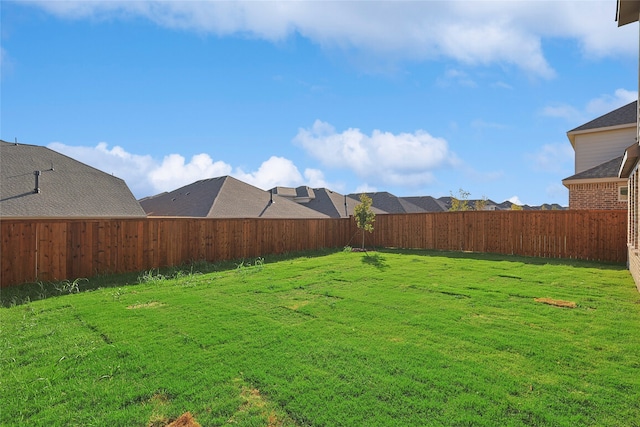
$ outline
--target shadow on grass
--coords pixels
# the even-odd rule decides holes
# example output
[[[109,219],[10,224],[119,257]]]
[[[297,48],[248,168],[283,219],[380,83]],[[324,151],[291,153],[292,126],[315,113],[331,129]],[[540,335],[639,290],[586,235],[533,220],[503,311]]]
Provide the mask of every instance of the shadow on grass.
[[[79,278],[58,282],[37,282],[7,287],[0,290],[0,306],[7,307],[25,304],[30,302],[77,292],[82,292],[105,288],[115,288],[149,282],[155,280],[172,279],[197,274],[205,274],[236,269],[240,262],[251,261],[259,257],[218,262],[196,261],[173,267],[167,267],[137,272],[114,274],[103,274],[85,278]],[[362,257],[362,262],[384,271],[389,267],[383,254],[388,253],[430,257],[445,257],[449,258],[516,262],[535,265],[558,265],[571,266],[577,268],[595,268],[609,270],[627,270],[626,265],[622,264],[568,259],[526,257],[522,256],[497,254],[414,249],[376,248],[374,254],[368,253]],[[319,250],[294,252],[274,255],[264,255],[264,263],[271,263],[303,257],[314,258],[344,251],[344,249],[335,248]]]
[[[386,260],[383,256],[378,253],[371,255],[368,253],[362,257],[362,263],[375,267],[380,270],[385,270],[389,268],[389,266],[386,262]]]
[[[215,262],[210,262],[203,260],[189,262],[179,266],[155,268],[143,271],[123,273],[101,274],[85,278],[78,278],[55,282],[40,281],[33,283],[26,283],[7,287],[0,289],[0,307],[9,307],[26,304],[30,302],[74,293],[90,291],[105,288],[116,288],[144,283],[157,282],[196,275],[235,270],[240,263],[252,262],[261,257],[264,263],[271,263],[303,257],[310,258],[322,257],[336,252],[340,252],[344,249],[333,248],[311,251],[288,252],[288,253]]]

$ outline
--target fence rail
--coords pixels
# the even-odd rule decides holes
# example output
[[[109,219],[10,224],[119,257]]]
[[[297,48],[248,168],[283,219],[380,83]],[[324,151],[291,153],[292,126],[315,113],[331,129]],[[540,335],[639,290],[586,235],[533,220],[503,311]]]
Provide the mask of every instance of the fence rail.
[[[5,219],[0,220],[1,244],[0,249],[1,287],[36,281],[50,281],[88,277],[98,274],[138,271],[202,260],[221,261],[297,251],[360,245],[360,235],[353,219],[234,219],[152,218],[137,219]],[[377,215],[373,233],[365,235],[367,246],[486,252],[552,258],[570,258],[624,263],[627,259],[626,232],[627,219],[626,211],[570,211],[525,211],[459,212]]]

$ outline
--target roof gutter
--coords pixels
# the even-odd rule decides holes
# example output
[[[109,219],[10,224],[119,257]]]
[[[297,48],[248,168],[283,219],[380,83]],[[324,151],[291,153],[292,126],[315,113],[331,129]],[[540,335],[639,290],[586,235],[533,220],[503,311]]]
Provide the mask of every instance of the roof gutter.
[[[640,12],[640,1],[632,0],[618,0],[617,3],[616,20],[618,23],[618,27],[619,27],[638,21]]]
[[[637,163],[640,158],[640,146],[637,142],[625,150],[621,165],[618,173],[618,177],[623,178],[628,178],[633,170]]]

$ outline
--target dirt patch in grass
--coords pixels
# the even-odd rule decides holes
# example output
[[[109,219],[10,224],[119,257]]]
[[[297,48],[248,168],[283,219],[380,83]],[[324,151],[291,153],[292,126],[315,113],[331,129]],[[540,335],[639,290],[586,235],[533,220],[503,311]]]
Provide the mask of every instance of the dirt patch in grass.
[[[309,304],[311,302],[309,301],[300,301],[286,307],[290,309],[296,311],[300,308],[301,308]]]
[[[166,426],[167,427],[202,427],[193,417],[190,412],[186,412],[177,419]]]
[[[155,301],[152,302],[137,304],[127,306],[127,309],[131,309],[150,308],[156,308],[160,307],[165,306],[165,304]]]
[[[151,415],[147,424],[147,427],[163,427],[170,423],[170,418],[166,414],[166,409],[170,402],[170,397],[164,393],[160,392],[153,395],[145,404],[147,403],[153,406],[153,411]]]
[[[227,421],[230,424],[255,425],[261,425],[265,427],[297,427],[296,422],[283,410],[263,396],[259,389],[241,384],[240,397],[242,402],[235,414]],[[239,378],[235,382],[240,383]]]
[[[568,308],[576,308],[577,304],[576,303],[571,301],[559,300],[548,298],[535,298],[535,301],[538,302],[559,307]]]

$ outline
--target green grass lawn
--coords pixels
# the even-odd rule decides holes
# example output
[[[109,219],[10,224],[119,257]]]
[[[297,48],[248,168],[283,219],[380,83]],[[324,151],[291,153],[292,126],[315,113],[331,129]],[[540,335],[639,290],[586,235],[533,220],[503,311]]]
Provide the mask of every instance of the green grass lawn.
[[[148,272],[133,284],[123,277],[99,278],[102,287],[83,292],[95,282],[79,282],[79,292],[0,309],[0,425],[12,426],[163,426],[188,410],[202,426],[640,426],[640,296],[625,266],[487,255],[413,251],[384,251],[370,253],[338,252],[255,262],[234,268],[200,274],[193,270],[169,278]],[[563,308],[535,301],[539,297],[576,303],[576,308]]]

